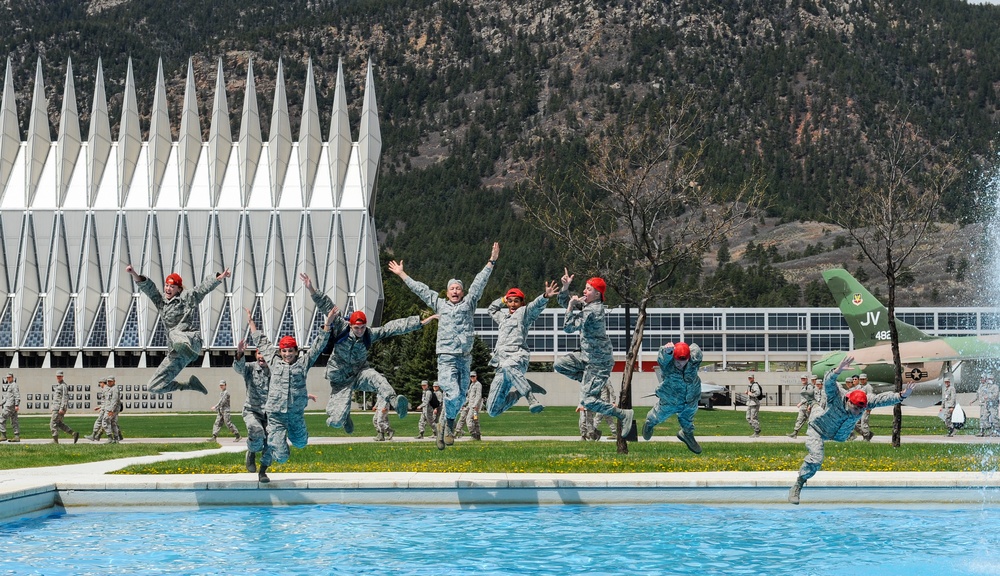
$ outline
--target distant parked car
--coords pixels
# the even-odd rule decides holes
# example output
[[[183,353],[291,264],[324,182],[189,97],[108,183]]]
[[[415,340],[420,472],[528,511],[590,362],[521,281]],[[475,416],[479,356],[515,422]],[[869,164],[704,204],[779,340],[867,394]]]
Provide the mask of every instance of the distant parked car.
[[[732,402],[730,395],[729,389],[725,387],[710,383],[702,382],[702,388],[701,397],[699,401],[699,407],[710,409],[716,406],[729,406]]]

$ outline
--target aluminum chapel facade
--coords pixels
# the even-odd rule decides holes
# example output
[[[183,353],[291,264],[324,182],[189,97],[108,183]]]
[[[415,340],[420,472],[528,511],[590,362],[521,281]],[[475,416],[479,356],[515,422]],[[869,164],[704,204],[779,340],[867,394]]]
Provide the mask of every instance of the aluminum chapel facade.
[[[263,137],[252,66],[248,66],[238,137],[233,136],[221,59],[218,66],[208,142],[202,140],[193,68],[189,61],[182,112],[176,124],[178,141],[172,139],[162,64],[158,68],[147,141],[142,141],[132,68],[129,62],[117,139],[112,140],[103,72],[98,61],[88,134],[82,138],[71,61],[67,66],[56,140],[52,142],[40,60],[37,67],[26,140],[20,138],[11,67],[8,59],[0,115],[0,284],[6,298],[0,305],[0,361],[6,367],[114,368],[156,366],[166,351],[166,335],[155,308],[137,292],[125,268],[129,263],[160,286],[169,272],[180,272],[187,289],[230,267],[234,275],[203,301],[197,321],[207,350],[204,365],[230,365],[236,344],[247,334],[244,307],[251,309],[256,322],[273,340],[289,334],[308,344],[322,323],[297,275],[304,271],[348,313],[360,309],[377,321],[381,314],[383,297],[375,232],[370,208],[374,202],[381,141],[371,62],[368,67],[357,141],[352,138],[342,68],[338,68],[330,125],[323,140],[311,61],[308,67],[298,138],[292,138],[282,65],[279,61],[268,137]]]

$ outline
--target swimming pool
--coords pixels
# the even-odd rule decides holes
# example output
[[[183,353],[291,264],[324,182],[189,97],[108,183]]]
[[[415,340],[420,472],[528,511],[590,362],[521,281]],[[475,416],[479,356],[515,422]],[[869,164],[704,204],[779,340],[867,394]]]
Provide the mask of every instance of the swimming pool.
[[[905,508],[850,507],[822,508],[775,506],[756,507],[667,504],[637,506],[499,506],[474,508],[418,506],[334,505],[275,507],[227,507],[139,512],[105,509],[66,514],[61,512],[0,525],[0,573],[45,574],[437,574],[714,574],[999,574],[1000,508],[989,506]]]

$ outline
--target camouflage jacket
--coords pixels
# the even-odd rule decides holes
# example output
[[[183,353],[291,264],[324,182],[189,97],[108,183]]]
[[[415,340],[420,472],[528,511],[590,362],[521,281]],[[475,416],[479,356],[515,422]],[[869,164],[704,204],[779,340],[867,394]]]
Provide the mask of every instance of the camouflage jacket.
[[[683,369],[678,368],[673,359],[674,346],[661,347],[658,354],[656,371],[659,384],[654,392],[662,405],[674,406],[695,404],[699,401],[701,394],[701,381],[698,371],[703,359],[703,353],[697,344],[690,344],[690,359]]]
[[[439,314],[436,348],[436,354],[458,354],[463,355],[471,353],[474,341],[474,329],[473,320],[476,309],[492,271],[492,266],[488,264],[477,275],[462,300],[456,303],[441,297],[426,285],[407,276],[404,283],[435,312]]]

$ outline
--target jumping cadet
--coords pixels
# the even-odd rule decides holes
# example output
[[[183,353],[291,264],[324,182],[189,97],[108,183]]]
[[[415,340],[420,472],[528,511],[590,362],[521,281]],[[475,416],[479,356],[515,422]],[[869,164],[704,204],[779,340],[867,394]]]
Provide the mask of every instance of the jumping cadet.
[[[57,382],[53,387],[53,394],[52,413],[50,419],[50,430],[52,435],[53,443],[58,443],[60,430],[72,435],[74,445],[78,441],[80,434],[64,423],[64,417],[69,407],[69,397],[68,386],[64,379],[64,373],[60,370],[55,375]]]
[[[612,415],[620,420],[619,433],[628,439],[635,439],[634,410],[618,408],[600,398],[601,391],[609,379],[613,365],[612,344],[606,333],[604,297],[606,289],[606,282],[597,276],[588,280],[581,296],[568,294],[573,277],[565,269],[558,298],[560,305],[566,307],[564,331],[568,333],[580,332],[580,350],[560,356],[553,367],[555,371],[581,383],[580,393],[582,406],[595,413]]]
[[[369,328],[365,313],[359,310],[352,313],[348,320],[337,314],[332,319],[330,327],[333,346],[325,371],[325,375],[330,384],[331,390],[326,410],[328,427],[343,428],[348,435],[354,431],[354,424],[350,415],[351,401],[354,391],[374,392],[393,407],[400,418],[404,418],[408,411],[408,401],[405,396],[397,394],[386,378],[369,364],[369,352],[372,345],[380,340],[416,331],[440,316],[436,314],[422,320],[416,315],[387,322],[380,327]],[[301,273],[300,278],[311,295],[320,313],[326,313],[335,307],[329,297],[316,291],[308,275]]]
[[[183,382],[174,380],[177,375],[201,354],[203,344],[200,332],[191,328],[200,303],[209,293],[221,284],[222,280],[230,276],[231,272],[228,268],[213,279],[207,279],[200,285],[189,291],[184,290],[181,276],[172,272],[165,280],[162,295],[150,279],[137,273],[132,266],[128,265],[125,270],[131,275],[139,290],[147,296],[158,311],[162,322],[167,332],[169,347],[167,355],[158,367],[149,383],[148,391],[152,394],[166,393],[178,390],[192,390],[207,394],[207,389],[195,375]]]
[[[532,385],[525,376],[529,366],[530,354],[527,345],[527,335],[530,328],[544,310],[550,298],[558,293],[558,286],[556,282],[546,282],[544,291],[529,304],[525,305],[525,294],[518,288],[511,288],[504,297],[493,301],[488,308],[491,317],[498,326],[498,338],[489,364],[497,368],[489,390],[487,409],[490,416],[498,416],[518,402],[523,397],[527,399],[531,414],[540,412],[545,408],[536,398],[532,389]]]
[[[276,348],[263,336],[252,319],[251,311],[247,308],[248,323],[254,343],[266,361],[271,374],[265,406],[268,430],[268,449],[262,455],[258,472],[258,481],[264,483],[269,482],[266,472],[272,462],[285,463],[289,457],[289,440],[296,449],[307,446],[309,436],[304,417],[304,411],[310,399],[306,382],[307,371],[313,366],[324,349],[330,336],[330,323],[339,311],[335,306],[330,311],[321,330],[310,345],[306,354],[300,357],[298,344],[293,336],[285,336],[280,339]]]
[[[438,382],[444,393],[445,404],[436,433],[437,449],[442,450],[454,443],[455,418],[465,402],[470,379],[471,353],[474,342],[474,313],[496,263],[500,248],[498,243],[493,243],[489,260],[475,278],[466,295],[462,280],[454,278],[447,282],[447,298],[442,298],[425,284],[411,278],[405,273],[402,260],[389,262],[388,267],[390,271],[400,277],[410,289],[436,313],[440,314],[437,336],[436,349],[438,364]]]
[[[701,395],[701,381],[698,371],[703,358],[703,353],[698,345],[679,342],[675,344],[671,342],[663,345],[659,350],[657,375],[660,381],[655,393],[656,399],[653,406],[647,415],[642,431],[642,436],[647,441],[651,439],[654,427],[676,413],[681,428],[675,436],[684,443],[692,453],[699,454],[703,451],[695,438],[693,421]]]
[[[805,483],[820,470],[824,459],[824,441],[829,440],[844,442],[848,438],[865,409],[870,409],[895,405],[910,395],[917,383],[913,382],[906,385],[901,393],[887,392],[870,397],[862,390],[847,391],[837,384],[837,376],[853,362],[854,358],[849,356],[844,358],[838,367],[828,372],[824,380],[824,389],[827,399],[826,406],[820,406],[812,411],[807,432],[806,448],[809,452],[800,468],[796,482],[789,491],[788,500],[790,504],[799,504],[801,490]]]
[[[254,352],[254,361],[248,363],[245,356],[246,344],[245,340],[241,340],[237,346],[237,357],[232,368],[242,376],[246,387],[246,399],[243,407],[242,414],[247,431],[247,450],[245,466],[248,472],[253,473],[257,472],[256,455],[264,452],[267,448],[267,418],[264,408],[268,395],[270,376],[270,371],[264,358],[259,349]],[[262,340],[267,338],[261,335]]]

